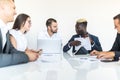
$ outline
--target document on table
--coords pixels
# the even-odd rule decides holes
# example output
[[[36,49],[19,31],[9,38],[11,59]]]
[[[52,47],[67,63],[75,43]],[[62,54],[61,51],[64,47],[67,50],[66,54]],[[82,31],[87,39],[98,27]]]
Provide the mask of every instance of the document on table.
[[[81,45],[77,46],[75,46],[75,50],[79,50],[79,49],[82,45],[85,49],[90,50],[91,50],[91,45],[89,37],[85,37],[87,38],[75,38],[75,40],[77,40],[81,42]]]
[[[90,56],[88,57],[80,57],[80,61],[93,61],[91,62],[95,61],[108,62],[112,62],[112,59],[107,59],[103,58],[97,59],[97,56]]]
[[[100,60],[95,57],[97,56],[91,56],[87,57],[81,57],[79,58],[81,62],[82,61],[88,61],[93,62],[94,61],[98,61]]]
[[[43,53],[40,57],[40,61],[45,62],[57,62],[61,61],[61,54],[45,54]]]

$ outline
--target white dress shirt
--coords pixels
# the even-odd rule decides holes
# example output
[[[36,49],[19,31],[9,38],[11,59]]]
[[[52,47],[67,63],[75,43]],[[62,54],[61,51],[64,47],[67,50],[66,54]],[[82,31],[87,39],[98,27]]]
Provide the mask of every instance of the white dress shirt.
[[[25,51],[27,47],[27,40],[25,36],[25,34],[24,34],[20,31],[18,30],[12,29],[9,31],[11,35],[15,38],[17,46],[17,50],[21,51]]]
[[[62,40],[62,39],[59,33],[57,32],[58,33],[54,33],[51,37],[48,33],[47,30],[45,31],[41,31],[38,35],[38,39],[58,39]]]
[[[2,39],[3,45],[2,43],[2,48],[4,48],[6,41],[6,33],[7,33],[9,28],[8,27],[0,18],[0,27],[2,35]]]

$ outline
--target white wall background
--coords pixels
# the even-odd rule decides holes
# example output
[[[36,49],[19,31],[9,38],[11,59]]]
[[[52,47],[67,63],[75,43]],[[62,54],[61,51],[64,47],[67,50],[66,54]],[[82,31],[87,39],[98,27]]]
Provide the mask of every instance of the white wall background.
[[[63,40],[63,44],[67,43],[67,42],[75,32],[75,28],[74,26],[77,19],[82,18],[86,18],[88,21],[88,32],[97,36],[98,36],[102,46],[103,50],[108,50],[111,48],[116,36],[116,30],[114,30],[113,17],[119,13],[120,13],[120,0],[15,0],[17,14],[21,13],[25,13],[30,15],[32,20],[32,25],[31,29],[27,35],[28,43],[28,47],[31,48],[36,49],[37,47],[37,33],[42,30],[45,29],[46,29],[45,23],[47,19],[51,17],[56,19],[58,22],[59,32],[61,33]]]

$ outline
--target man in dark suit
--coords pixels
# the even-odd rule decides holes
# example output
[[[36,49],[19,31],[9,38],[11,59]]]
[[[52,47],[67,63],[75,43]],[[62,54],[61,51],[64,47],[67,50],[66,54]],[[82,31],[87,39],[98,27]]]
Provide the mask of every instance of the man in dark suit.
[[[113,61],[118,61],[120,58],[120,14],[117,15],[113,18],[114,22],[115,29],[117,29],[117,34],[116,39],[113,45],[111,50],[109,51],[97,51],[95,50],[90,53],[92,55],[97,55],[97,58],[104,59],[109,59]]]
[[[99,41],[98,37],[97,37],[93,35],[88,33],[87,30],[87,20],[83,18],[84,19],[78,19],[76,23],[75,28],[77,34],[73,35],[66,45],[63,47],[63,51],[66,52],[72,47],[73,47],[72,51],[73,53],[76,52],[75,46],[79,46],[81,45],[82,47],[82,49],[83,47],[85,51],[86,49],[88,52],[92,52],[90,51],[95,50],[102,51],[101,45]],[[83,46],[81,44],[82,44],[82,41],[74,39],[77,38],[82,38],[83,40],[88,38],[88,42],[89,40],[90,42],[91,49],[88,50]]]
[[[13,22],[14,18],[15,13],[16,15],[14,0],[0,0],[0,67],[2,67],[12,65],[23,63],[25,63],[29,61],[33,61],[37,60],[37,59],[39,55],[37,52],[30,50],[28,52],[28,50],[24,52],[18,51],[13,47],[9,39],[9,35],[7,23],[9,22]]]

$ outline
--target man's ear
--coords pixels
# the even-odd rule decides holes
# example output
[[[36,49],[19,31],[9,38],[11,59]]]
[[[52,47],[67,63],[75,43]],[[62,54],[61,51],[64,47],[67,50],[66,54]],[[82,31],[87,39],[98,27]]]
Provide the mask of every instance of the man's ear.
[[[50,29],[50,26],[47,26],[48,29]]]

